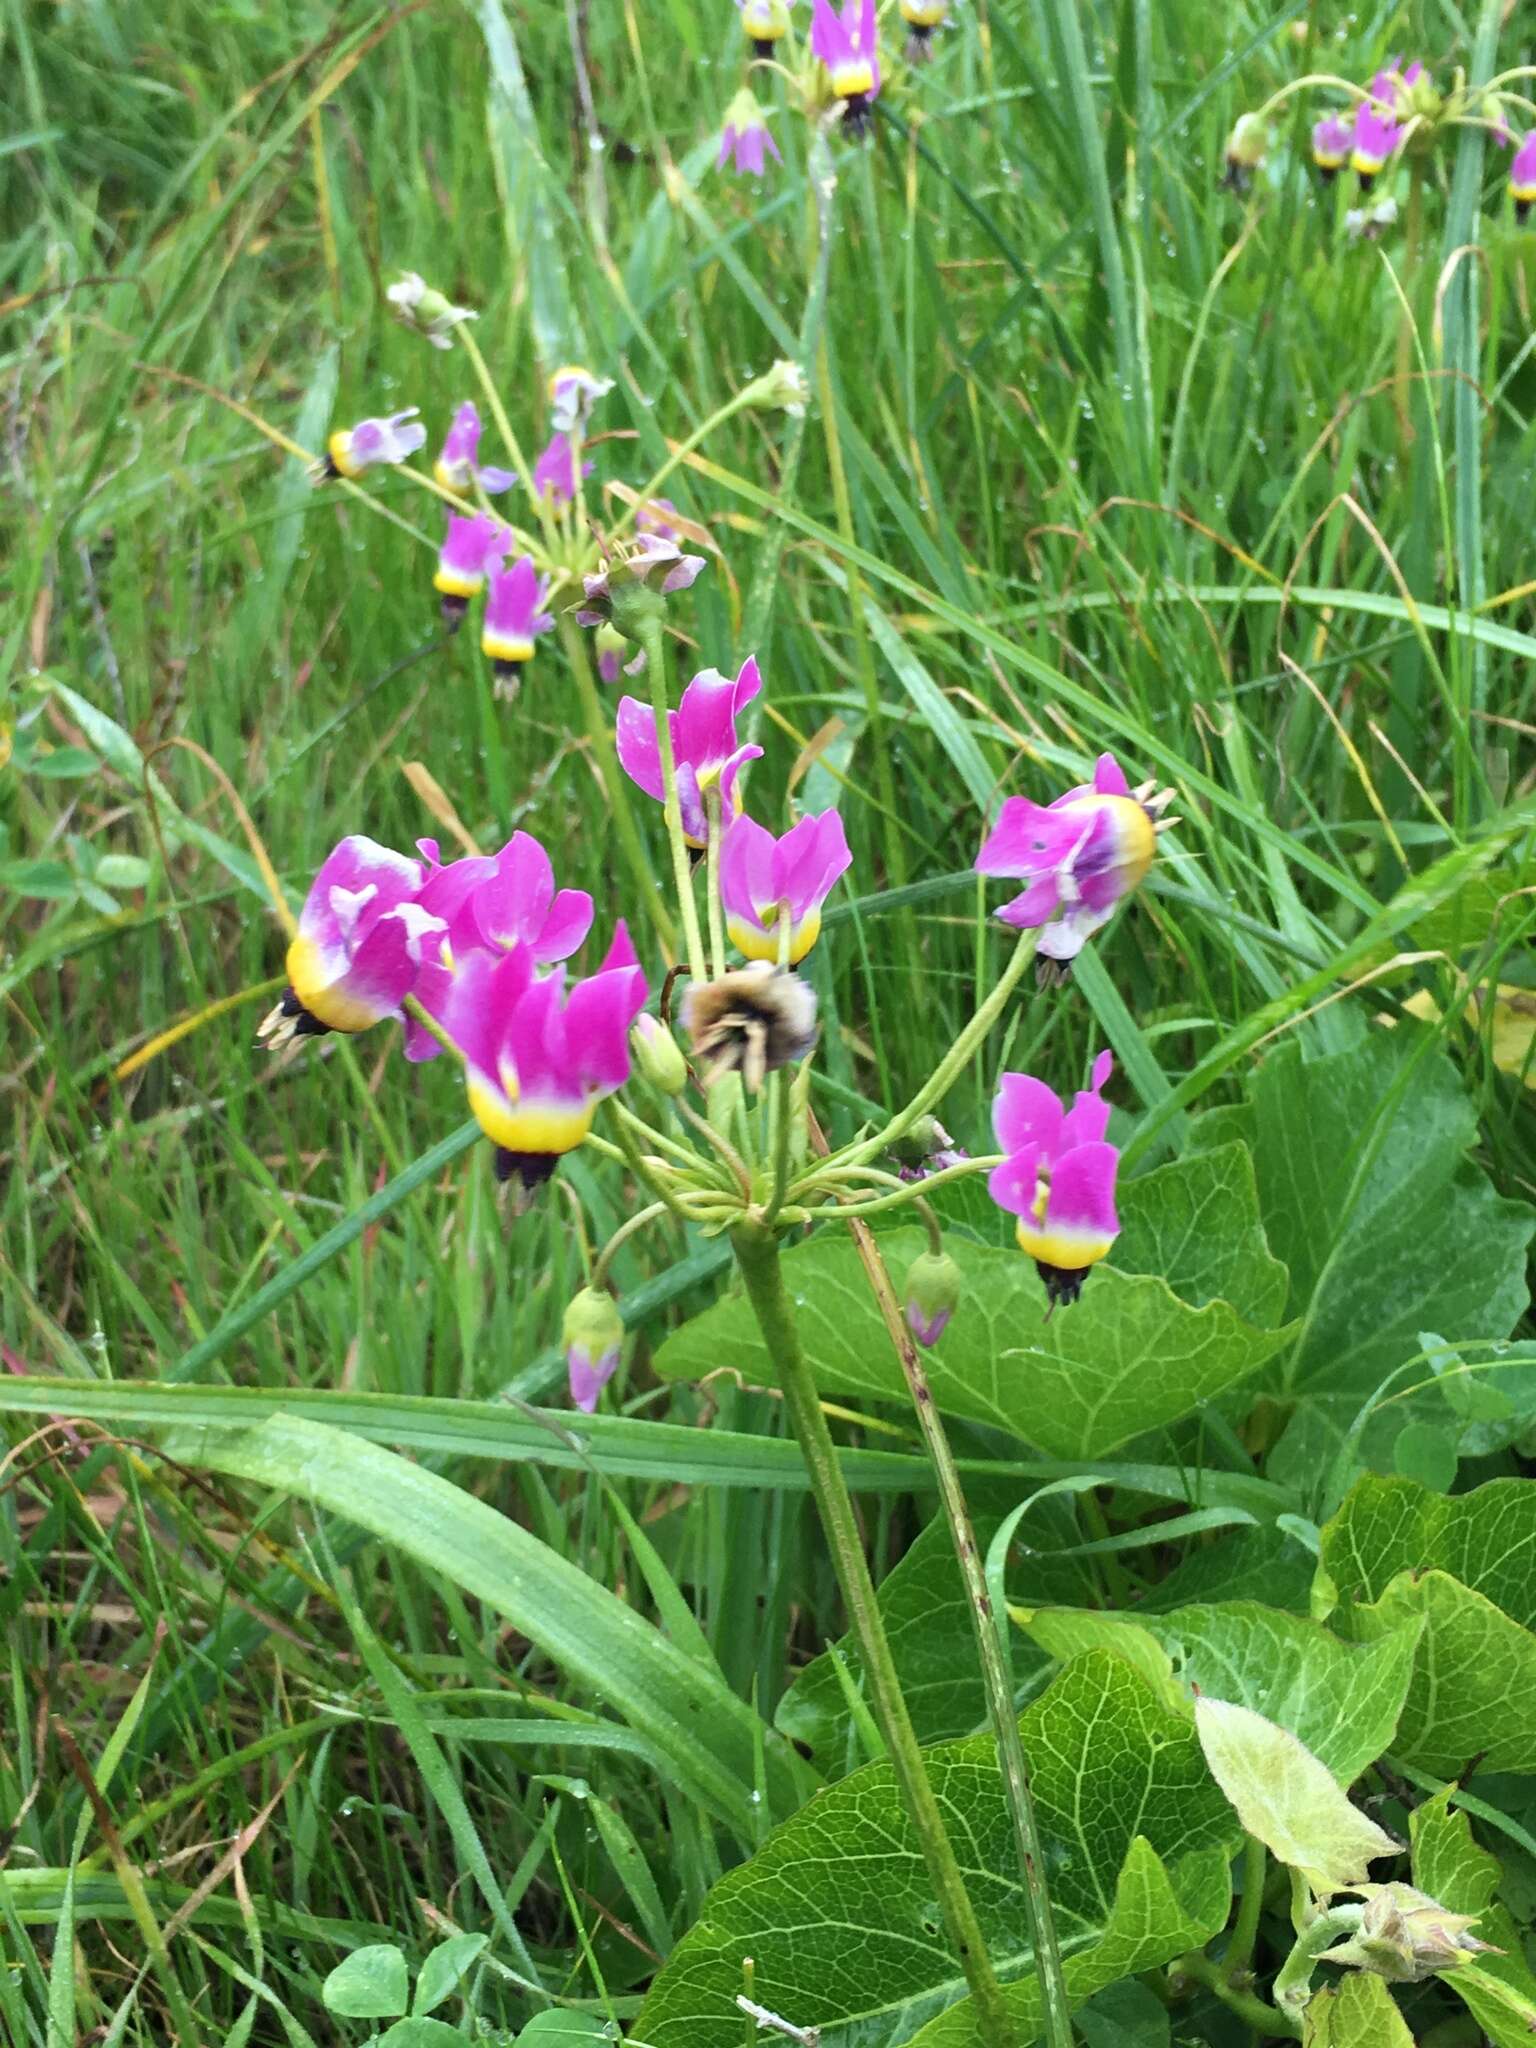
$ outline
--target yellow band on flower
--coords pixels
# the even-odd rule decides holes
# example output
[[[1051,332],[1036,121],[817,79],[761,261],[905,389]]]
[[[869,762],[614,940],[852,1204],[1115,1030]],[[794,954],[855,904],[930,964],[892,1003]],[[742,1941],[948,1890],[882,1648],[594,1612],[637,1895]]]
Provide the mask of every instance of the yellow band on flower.
[[[470,575],[439,567],[434,576],[434,589],[445,595],[468,598],[476,595],[483,586],[483,575]]]
[[[1099,1234],[1059,1227],[1049,1230],[1032,1228],[1029,1219],[1021,1219],[1017,1228],[1017,1240],[1022,1250],[1032,1258],[1044,1264],[1066,1271],[1082,1270],[1105,1259],[1114,1240]]]
[[[484,1134],[505,1150],[519,1154],[561,1155],[582,1144],[590,1131],[595,1113],[595,1102],[579,1105],[510,1102],[502,1093],[473,1078],[467,1084],[468,1105]]]
[[[534,653],[534,643],[531,638],[507,634],[500,634],[487,630],[482,635],[481,645],[483,654],[490,660],[513,663],[519,663],[531,660]]]
[[[360,473],[360,467],[352,461],[350,453],[351,431],[343,429],[332,433],[327,440],[327,451],[331,464],[341,477],[352,478]]]
[[[328,972],[325,958],[312,940],[298,935],[290,944],[286,959],[287,978],[299,1003],[321,1023],[336,1031],[346,1033],[363,1031],[379,1021],[381,1013],[375,1006],[334,985],[334,977]]]

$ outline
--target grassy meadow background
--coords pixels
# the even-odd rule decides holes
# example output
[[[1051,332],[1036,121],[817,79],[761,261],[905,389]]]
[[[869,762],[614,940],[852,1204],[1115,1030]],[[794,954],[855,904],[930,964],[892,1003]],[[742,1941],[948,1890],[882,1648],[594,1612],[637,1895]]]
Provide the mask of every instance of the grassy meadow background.
[[[436,436],[470,386],[463,363],[395,324],[383,288],[410,267],[468,305],[526,447],[542,443],[548,370],[578,360],[618,380],[598,417],[597,478],[640,486],[675,442],[800,339],[825,260],[819,387],[804,429],[755,413],[727,423],[666,489],[719,550],[685,609],[683,672],[759,652],[767,682],[753,805],[840,803],[856,860],[811,966],[826,1021],[817,1106],[836,1134],[925,1077],[1002,953],[969,864],[1002,794],[1061,786],[1101,747],[1181,791],[1174,850],[1061,995],[1021,1002],[944,1117],[978,1151],[999,1065],[1075,1078],[1107,1039],[1148,1166],[1239,1083],[1273,1033],[1327,1054],[1420,994],[1476,1108],[1476,1157],[1507,1196],[1536,1193],[1536,1150],[1519,1010],[1467,1004],[1462,978],[1532,988],[1529,848],[1508,827],[1536,783],[1531,291],[1536,232],[1511,219],[1501,157],[1470,130],[1432,163],[1416,264],[1401,227],[1375,247],[1344,235],[1349,193],[1308,174],[1305,102],[1293,102],[1249,201],[1218,188],[1233,118],[1309,66],[1363,76],[1398,47],[1450,67],[1533,55],[1519,6],[1359,5],[963,3],[923,75],[895,64],[867,147],[838,142],[822,250],[801,118],[774,116],[785,163],[760,185],[713,173],[719,114],[740,82],[744,46],[728,0],[113,6],[4,7],[4,703],[0,721],[0,1332],[6,1376],[441,1399],[434,1423],[362,1417],[708,1652],[765,1715],[838,1627],[836,1589],[791,1455],[739,1465],[702,1430],[650,1445],[650,1420],[779,1438],[778,1402],[721,1377],[699,1391],[651,1375],[647,1347],[715,1291],[719,1249],[643,1235],[617,1261],[638,1344],[608,1400],[638,1424],[602,1472],[503,1401],[560,1398],[559,1316],[580,1275],[559,1190],[510,1224],[447,1063],[407,1069],[389,1029],[275,1062],[252,1046],[283,949],[221,767],[294,900],[337,836],[446,837],[404,768],[419,763],[482,845],[528,827],[606,916],[632,903],[563,656],[552,636],[506,708],[470,633],[443,637],[423,541],[310,483],[241,408],[317,450],[330,424],[419,403]],[[153,1408],[131,1394],[64,1428],[11,1413],[0,1503],[0,2023],[18,2044],[117,2026],[116,2039],[361,2040],[325,2016],[317,1987],[351,1942],[501,1928],[479,1885],[491,1870],[547,1983],[622,2019],[732,1851],[651,1768],[642,1745],[484,1605],[398,1546],[199,1464],[195,1426],[155,1455]],[[861,1494],[877,1560],[901,1556],[929,1500],[912,1464]],[[1404,887],[1449,859],[1474,875],[1491,830],[1507,883],[1418,923]],[[517,1956],[499,1936],[475,1995],[491,2030],[525,2017]],[[576,1159],[565,1172],[601,1237],[625,1214],[617,1177]],[[437,509],[385,473],[376,498],[436,541]],[[849,1428],[850,1441],[910,1453],[900,1416]],[[110,1752],[104,1824],[83,1783]]]

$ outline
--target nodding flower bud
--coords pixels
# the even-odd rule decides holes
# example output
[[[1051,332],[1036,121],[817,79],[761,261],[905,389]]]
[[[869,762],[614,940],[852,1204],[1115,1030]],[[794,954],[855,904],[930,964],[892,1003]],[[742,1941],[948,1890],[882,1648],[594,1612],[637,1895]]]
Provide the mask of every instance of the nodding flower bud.
[[[947,1252],[928,1250],[914,1259],[907,1272],[904,1295],[906,1321],[914,1338],[926,1348],[936,1345],[959,1302],[963,1277],[956,1262]]]
[[[438,349],[447,351],[452,345],[452,332],[454,328],[478,317],[474,311],[453,305],[442,292],[429,285],[415,272],[405,272],[398,282],[387,288],[386,296],[404,323],[420,332]]]
[[[1225,169],[1222,183],[1225,188],[1238,192],[1246,192],[1251,182],[1251,174],[1263,161],[1268,151],[1270,136],[1268,124],[1258,113],[1248,112],[1240,116],[1234,126],[1225,150]]]
[[[954,1141],[943,1125],[932,1114],[920,1117],[892,1143],[891,1152],[901,1167],[920,1168],[930,1163],[936,1154],[953,1150]]]
[[[658,1018],[643,1012],[636,1021],[631,1034],[632,1054],[635,1068],[642,1078],[667,1096],[677,1096],[687,1084],[688,1072],[686,1060],[673,1035]]]
[[[798,363],[789,359],[778,359],[769,369],[744,388],[740,395],[740,403],[755,409],[781,410],[792,417],[803,417],[809,399],[809,386],[805,373]]]
[[[600,1393],[618,1366],[624,1327],[615,1302],[605,1289],[587,1286],[574,1297],[566,1310],[562,1330],[572,1401],[586,1413],[594,1413]]]

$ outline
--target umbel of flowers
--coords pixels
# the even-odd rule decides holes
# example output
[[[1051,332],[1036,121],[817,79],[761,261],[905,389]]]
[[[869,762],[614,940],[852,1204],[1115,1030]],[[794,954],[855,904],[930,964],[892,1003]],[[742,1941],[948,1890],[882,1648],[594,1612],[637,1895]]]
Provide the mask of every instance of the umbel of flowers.
[[[1311,160],[1326,185],[1348,170],[1364,195],[1370,193],[1403,159],[1419,163],[1470,126],[1483,128],[1499,146],[1513,149],[1507,180],[1517,219],[1523,221],[1536,197],[1536,133],[1517,143],[1517,126],[1534,110],[1514,87],[1536,74],[1528,65],[1503,73],[1483,86],[1469,86],[1460,72],[1443,88],[1423,58],[1393,55],[1363,85],[1327,74],[1311,74],[1280,89],[1263,107],[1240,115],[1227,142],[1223,183],[1240,192],[1247,191],[1273,144],[1276,117],[1287,101],[1302,92],[1326,96],[1310,131]],[[1395,219],[1395,208],[1380,206],[1350,216],[1353,233],[1366,233]]]

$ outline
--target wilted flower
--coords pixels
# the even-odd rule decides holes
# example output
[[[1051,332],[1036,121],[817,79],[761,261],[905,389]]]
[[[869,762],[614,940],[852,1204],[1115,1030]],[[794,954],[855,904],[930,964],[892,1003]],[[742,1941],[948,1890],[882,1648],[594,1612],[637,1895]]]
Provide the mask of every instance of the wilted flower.
[[[1397,221],[1399,209],[1395,198],[1390,196],[1367,207],[1358,207],[1347,210],[1345,217],[1345,232],[1350,240],[1372,242],[1378,240]]]
[[[401,463],[425,444],[427,432],[417,419],[419,408],[410,407],[390,416],[366,419],[351,428],[334,431],[328,438],[326,456],[314,466],[313,475],[317,483],[336,477],[353,478],[372,465]]]
[[[553,505],[560,507],[571,503],[576,496],[577,476],[574,442],[566,432],[556,432],[534,464],[533,481],[535,495],[541,498],[548,497]],[[580,475],[584,478],[592,473],[594,465],[588,462],[582,465]]]
[[[566,434],[583,431],[597,402],[613,388],[613,379],[598,377],[581,366],[562,366],[554,371],[549,380],[552,425],[557,433]]]
[[[515,948],[526,949],[536,969],[565,961],[583,944],[592,923],[593,903],[586,891],[556,888],[552,864],[541,842],[520,830],[493,856],[472,856],[440,865],[436,840],[417,842],[430,867],[415,901],[434,919],[438,935],[429,947],[413,993],[424,1009],[440,1022],[446,1018],[454,976],[477,952],[496,957]],[[441,1046],[433,1035],[414,1018],[407,1018],[404,1049],[408,1060],[423,1061],[435,1058]]]
[[[787,34],[790,26],[790,15],[787,0],[738,0],[743,29],[752,43],[755,56],[765,59],[772,56],[775,44]]]
[[[845,0],[840,15],[827,0],[814,0],[810,42],[813,55],[825,65],[834,95],[843,101],[843,121],[852,133],[858,134],[869,124],[871,100],[878,94],[880,83],[876,19],[876,0]]]
[[[1017,1236],[1021,1248],[1034,1260],[1052,1306],[1077,1300],[1088,1268],[1106,1257],[1119,1230],[1114,1200],[1119,1152],[1103,1139],[1110,1112],[1100,1093],[1114,1066],[1107,1050],[1094,1061],[1091,1091],[1078,1091],[1071,1109],[1066,1111],[1052,1090],[1032,1076],[1005,1072],[993,1108],[994,1128],[1005,1158],[989,1177],[989,1192],[1000,1207],[1018,1217]]]
[[[469,1108],[496,1148],[496,1177],[518,1180],[526,1191],[548,1179],[559,1157],[581,1144],[589,1134],[598,1102],[622,1086],[629,1076],[629,1030],[646,999],[647,985],[622,922],[599,972],[566,988],[561,972],[539,975],[531,948],[520,944],[507,953],[474,952],[454,970],[441,1021],[465,1060]]]
[[[732,943],[750,960],[779,962],[781,952],[781,925],[788,920],[786,965],[799,965],[820,935],[823,902],[851,861],[842,820],[834,808],[805,817],[779,839],[745,814],[735,818],[725,835],[720,855],[719,890]]]
[[[758,177],[762,177],[765,167],[765,152],[771,153],[775,161],[782,162],[781,154],[773,139],[757,99],[749,87],[743,87],[735,96],[727,109],[716,168],[723,169],[729,161],[738,172]]]
[[[1362,190],[1369,190],[1375,178],[1385,167],[1400,142],[1401,131],[1394,118],[1369,101],[1362,101],[1356,111],[1350,159],[1351,168],[1356,172]]]
[[[930,1349],[941,1337],[959,1301],[962,1288],[962,1276],[956,1261],[946,1252],[929,1250],[916,1257],[908,1269],[904,1291],[904,1311],[909,1330],[919,1344]]]
[[[434,587],[441,595],[441,614],[450,631],[456,631],[464,618],[470,598],[483,588],[487,573],[495,568],[511,545],[512,533],[502,522],[485,513],[468,517],[450,515],[434,578]]]
[[[491,662],[500,695],[503,685],[514,685],[522,666],[532,659],[537,636],[554,628],[554,616],[542,608],[547,598],[547,580],[538,575],[531,556],[524,555],[492,575],[482,628],[481,651]]]
[[[396,1013],[420,977],[426,940],[443,930],[442,922],[416,901],[423,879],[422,865],[364,836],[344,838],[324,861],[310,888],[286,957],[287,989],[257,1030],[257,1042],[276,1051],[298,1036],[359,1032]]]
[[[1536,131],[1532,131],[1521,141],[1511,162],[1509,174],[1509,189],[1514,202],[1517,221],[1524,222],[1536,200]]]
[[[415,272],[405,272],[397,283],[387,288],[386,296],[407,325],[422,333],[437,349],[446,350],[452,346],[452,329],[479,316],[474,311],[452,305],[443,293],[430,286]]]
[[[1428,1895],[1405,1883],[1357,1887],[1367,1897],[1359,1927],[1344,1943],[1324,1952],[1321,1959],[1362,1968],[1395,1983],[1419,1982],[1440,1971],[1452,1970],[1476,1952],[1501,1953],[1468,1932],[1479,1916],[1453,1913]]]
[[[900,0],[900,14],[909,31],[904,53],[908,63],[915,65],[925,63],[932,57],[932,32],[944,23],[947,11],[947,0]]]
[[[891,1149],[898,1162],[898,1177],[909,1183],[920,1182],[929,1176],[968,1159],[970,1155],[963,1147],[959,1147],[937,1118],[929,1115],[920,1118],[895,1141]]]
[[[643,618],[660,616],[662,597],[689,588],[706,565],[704,557],[684,554],[674,541],[649,533],[640,535],[627,547],[604,559],[598,571],[583,576],[584,601],[575,612],[576,622],[587,627],[611,623],[628,638],[638,638],[635,628]]]
[[[687,1082],[687,1065],[683,1053],[666,1025],[648,1013],[642,1013],[636,1020],[631,1036],[632,1053],[636,1069],[645,1080],[666,1096],[675,1096],[681,1093]]]
[[[565,1313],[562,1330],[571,1396],[577,1407],[589,1414],[595,1411],[599,1395],[618,1366],[624,1327],[616,1305],[605,1289],[588,1286],[573,1298]]]
[[[758,962],[708,983],[692,982],[684,997],[682,1015],[695,1054],[703,1064],[706,1087],[731,1073],[739,1073],[749,1091],[759,1090],[768,1071],[800,1061],[810,1050],[815,1039],[816,1001],[813,990],[797,976]]]
[[[1172,792],[1155,793],[1150,782],[1132,792],[1114,756],[1104,753],[1097,760],[1092,784],[1073,788],[1045,808],[1024,797],[1008,798],[977,858],[975,867],[979,873],[1030,879],[1030,886],[997,913],[1002,921],[1020,929],[1042,928],[1038,951],[1043,960],[1063,965],[1074,959],[1086,941],[1107,922],[1117,904],[1140,884],[1154,859],[1161,812]]]
[[[636,647],[610,624],[605,622],[595,630],[594,639],[599,677],[604,684],[612,685],[618,681],[620,674],[637,675],[644,671],[647,661],[645,648]]]
[[[489,495],[496,495],[511,487],[517,480],[514,472],[495,466],[477,466],[477,454],[483,426],[473,401],[466,401],[457,410],[434,466],[435,479],[445,488],[463,494],[476,484]]]
[[[1351,121],[1336,113],[1328,113],[1314,124],[1311,137],[1313,161],[1325,181],[1331,181],[1349,157],[1353,139],[1353,126]]]
[[[728,823],[741,809],[742,798],[737,786],[740,767],[761,755],[760,746],[737,743],[735,723],[741,711],[762,689],[756,657],[747,657],[733,682],[712,669],[699,672],[685,688],[678,709],[667,714],[675,767],[676,793],[684,835],[695,848],[707,845],[709,826],[704,794],[711,788],[718,788],[722,820]],[[629,778],[658,802],[664,802],[666,792],[653,708],[629,696],[619,703],[616,719],[616,741],[619,760]]]
[[[1416,114],[1431,119],[1440,111],[1441,99],[1422,60],[1414,60],[1403,68],[1400,56],[1395,56],[1371,78],[1368,90],[1371,99],[1383,111],[1399,122],[1406,122]]]
[[[1253,173],[1263,161],[1269,147],[1270,135],[1267,121],[1258,113],[1246,112],[1237,119],[1226,146],[1224,175],[1221,182],[1224,188],[1240,193],[1249,190]]]
[[[803,416],[809,398],[809,387],[804,371],[798,363],[789,359],[779,359],[762,375],[746,386],[740,395],[742,403],[762,410],[781,410],[794,417]]]

